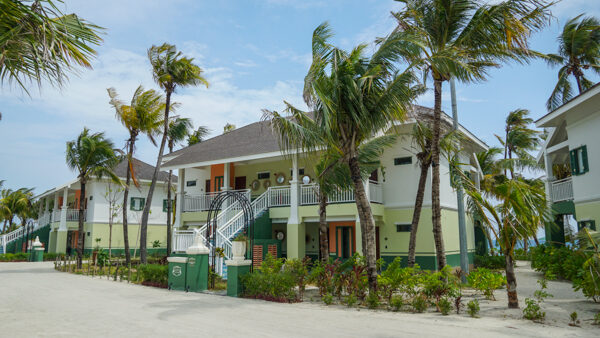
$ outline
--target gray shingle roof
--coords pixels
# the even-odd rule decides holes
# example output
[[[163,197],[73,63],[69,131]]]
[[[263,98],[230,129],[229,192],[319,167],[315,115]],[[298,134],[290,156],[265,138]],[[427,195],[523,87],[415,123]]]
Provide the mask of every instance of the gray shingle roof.
[[[187,147],[166,155],[173,158],[169,161],[163,164],[163,167],[167,167],[183,165],[202,162],[215,161],[222,159],[273,152],[281,151],[279,145],[277,136],[273,133],[269,121],[260,121],[245,126],[188,147]],[[414,105],[412,109],[408,112],[408,116],[418,120],[431,119],[433,116],[433,109],[424,106]],[[443,120],[448,128],[452,126],[452,120],[447,114],[443,113]]]
[[[146,180],[151,180],[154,172],[155,167],[133,157],[133,166],[137,179]],[[126,176],[127,164],[127,160],[125,159],[115,167],[114,171],[117,176],[124,179]],[[168,178],[168,172],[160,171],[158,177],[158,181],[166,182]],[[177,182],[177,178],[174,174],[171,182]]]

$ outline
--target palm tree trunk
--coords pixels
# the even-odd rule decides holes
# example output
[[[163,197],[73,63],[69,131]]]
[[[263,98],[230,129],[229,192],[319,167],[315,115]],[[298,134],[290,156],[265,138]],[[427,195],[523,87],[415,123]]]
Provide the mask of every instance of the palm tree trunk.
[[[5,219],[3,223],[3,228],[2,233],[5,233],[6,232],[6,228],[8,220]]]
[[[166,91],[166,103],[164,117],[164,128],[156,164],[151,183],[149,189],[144,209],[142,214],[142,218],[140,228],[140,263],[147,264],[147,231],[148,221],[153,195],[155,188],[158,175],[159,174],[166,142],[168,132],[170,103],[171,97],[171,91]]]
[[[375,225],[370,204],[367,198],[360,171],[358,160],[355,154],[348,161],[351,176],[354,186],[355,199],[359,216],[362,236],[363,250],[363,254],[366,260],[368,281],[370,290],[373,291],[377,290],[377,277],[376,254],[375,231]]]
[[[81,269],[82,267],[83,246],[84,242],[84,209],[86,182],[85,178],[80,179],[79,209],[78,230],[77,260],[77,269]]]
[[[166,223],[167,237],[166,242],[167,240],[167,257],[171,252],[171,219],[172,209],[171,192],[172,170],[169,170],[168,174],[167,193],[167,219]],[[172,149],[170,149],[170,152],[172,152]]]
[[[408,258],[407,263],[409,267],[413,267],[415,263],[416,259],[416,239],[421,213],[424,196],[429,168],[431,162],[431,158],[424,160],[421,164],[421,169],[420,176],[413,214],[410,236],[408,254]]]
[[[583,87],[581,81],[581,75],[578,74],[578,72],[582,72],[578,69],[574,71],[574,75],[576,79],[576,81],[580,95],[583,91]]]
[[[433,233],[436,250],[437,266],[438,270],[441,270],[446,264],[446,260],[443,236],[441,224],[440,186],[440,149],[439,144],[441,129],[441,113],[442,91],[442,80],[434,80],[435,99],[433,128],[432,147],[432,217]]]
[[[122,222],[123,228],[124,254],[125,252],[126,265],[129,266],[131,262],[131,257],[129,244],[128,231],[128,197],[130,184],[131,174],[131,167],[130,167],[132,159],[135,139],[133,138],[129,140],[128,160],[126,172],[126,179],[123,196],[123,201],[122,210],[123,218]]]
[[[324,263],[328,262],[329,256],[329,239],[328,237],[329,231],[326,219],[327,196],[323,193],[322,189],[319,189],[319,235],[320,260]]]
[[[539,241],[536,234],[535,236],[534,234],[533,238],[536,245],[537,246],[541,245],[539,243]]]
[[[505,268],[507,283],[508,307],[511,308],[519,308],[518,298],[517,293],[517,287],[516,276],[514,270],[514,266],[513,259],[509,252],[505,252],[506,267]]]

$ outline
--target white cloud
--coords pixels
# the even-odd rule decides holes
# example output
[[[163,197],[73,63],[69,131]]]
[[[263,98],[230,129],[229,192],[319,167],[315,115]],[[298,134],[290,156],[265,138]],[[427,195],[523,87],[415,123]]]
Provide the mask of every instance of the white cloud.
[[[241,60],[243,61],[238,61],[234,62],[234,64],[240,67],[244,67],[247,68],[252,67],[256,67],[257,65],[254,61],[250,60]]]
[[[281,6],[290,6],[296,9],[312,9],[321,7],[325,7],[327,5],[327,1],[319,0],[266,0],[266,4],[270,5]]]

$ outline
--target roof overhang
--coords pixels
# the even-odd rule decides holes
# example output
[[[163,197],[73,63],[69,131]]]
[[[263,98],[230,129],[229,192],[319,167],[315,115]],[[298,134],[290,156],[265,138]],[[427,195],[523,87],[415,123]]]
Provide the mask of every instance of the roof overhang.
[[[539,119],[535,123],[538,128],[558,127],[565,119],[565,115],[570,112],[580,115],[584,117],[586,112],[589,113],[587,104],[591,99],[600,94],[600,85],[597,84],[583,93],[579,95],[563,105]],[[581,107],[581,110],[576,108]],[[598,96],[599,100],[600,96]]]

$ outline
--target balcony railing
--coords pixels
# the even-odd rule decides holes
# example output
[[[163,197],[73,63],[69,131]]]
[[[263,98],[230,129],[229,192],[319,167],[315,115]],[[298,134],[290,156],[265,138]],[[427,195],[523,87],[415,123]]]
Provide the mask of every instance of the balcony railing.
[[[182,211],[187,212],[208,211],[211,204],[218,195],[218,192],[210,192],[206,193],[197,195],[186,195],[184,198],[184,205]],[[245,189],[243,190],[232,190],[234,191],[243,193],[250,200],[250,189]]]
[[[572,177],[564,179],[550,182],[551,194],[551,198],[553,202],[558,202],[572,200],[573,198],[573,192]]]
[[[79,221],[79,209],[67,209],[66,212],[66,221],[69,222],[75,222]],[[54,210],[51,214],[49,212],[47,215],[49,220],[51,215],[51,221],[52,223],[56,223],[60,222],[61,218],[62,209],[59,208],[58,210]],[[87,212],[88,211],[84,210],[84,220],[86,220],[86,216]],[[37,222],[42,222],[44,216]],[[39,224],[43,225],[42,223]]]
[[[289,206],[291,202],[291,192],[290,186],[281,186],[277,187],[270,187],[268,193],[268,205],[273,207],[284,206]]]

